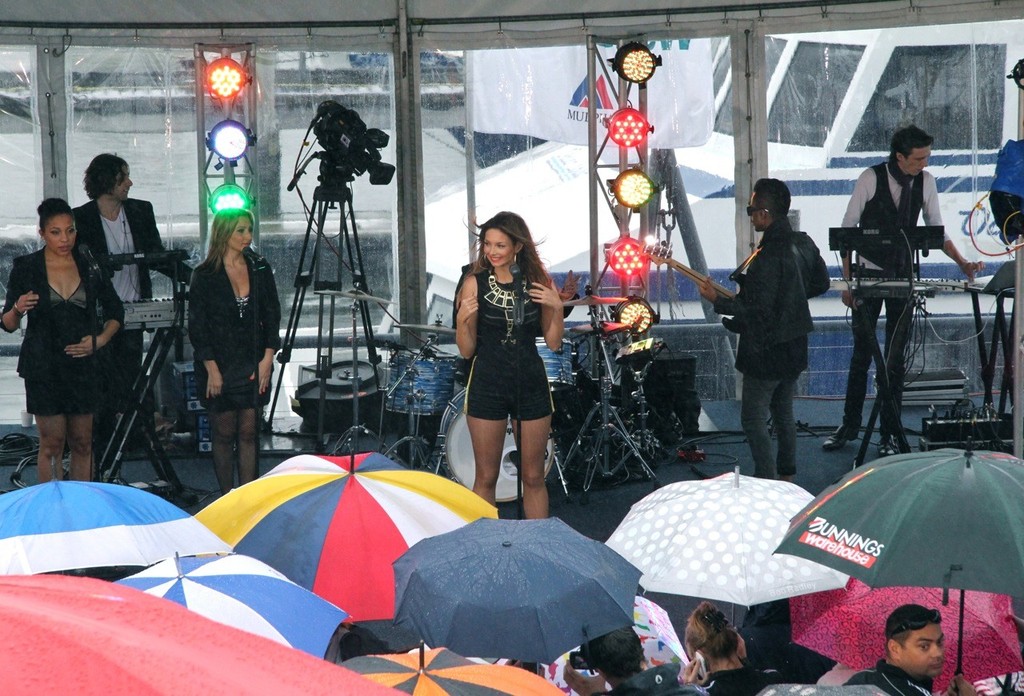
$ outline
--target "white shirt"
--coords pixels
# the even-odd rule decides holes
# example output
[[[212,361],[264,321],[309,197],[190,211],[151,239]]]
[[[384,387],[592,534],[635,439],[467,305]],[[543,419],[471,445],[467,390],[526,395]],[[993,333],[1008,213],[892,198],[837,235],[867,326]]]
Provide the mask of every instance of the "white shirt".
[[[845,214],[841,223],[843,227],[854,227],[858,225],[865,206],[875,196],[877,185],[877,177],[873,168],[868,168],[861,173],[857,180]],[[931,226],[943,225],[941,215],[935,178],[925,169],[922,173],[923,179],[923,192],[922,211],[925,224]],[[886,167],[886,173],[892,198],[898,210],[902,192],[902,188]],[[859,260],[866,268],[878,270],[880,268],[863,257]],[[951,239],[947,231],[944,231],[944,240]]]
[[[134,243],[123,208],[119,212],[117,219],[112,221],[100,215],[104,230],[104,234],[109,255],[135,253]],[[115,290],[120,299],[125,302],[135,302],[141,298],[138,266],[134,264],[128,264],[113,273],[112,282]]]

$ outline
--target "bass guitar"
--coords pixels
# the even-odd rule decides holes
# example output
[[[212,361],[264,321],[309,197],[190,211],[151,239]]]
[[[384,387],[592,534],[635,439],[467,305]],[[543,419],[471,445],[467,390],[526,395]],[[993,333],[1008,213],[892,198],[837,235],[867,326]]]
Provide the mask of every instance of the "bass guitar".
[[[682,274],[697,284],[703,284],[709,277],[696,271],[671,257],[671,247],[666,240],[644,247],[644,254],[657,264],[665,264]],[[711,284],[716,293],[722,297],[731,298],[735,297],[735,292],[712,280]]]

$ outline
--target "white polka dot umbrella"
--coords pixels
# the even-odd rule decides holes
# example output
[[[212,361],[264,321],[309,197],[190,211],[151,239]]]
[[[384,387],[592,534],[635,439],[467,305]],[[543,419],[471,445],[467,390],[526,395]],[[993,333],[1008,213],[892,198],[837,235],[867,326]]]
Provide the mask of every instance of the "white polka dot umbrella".
[[[772,555],[794,517],[814,496],[793,483],[742,476],[738,471],[707,480],[678,482],[664,486],[636,503],[606,543],[643,571],[640,583],[644,590],[731,602],[746,606],[813,592],[844,587],[848,576],[818,564],[794,556]]]

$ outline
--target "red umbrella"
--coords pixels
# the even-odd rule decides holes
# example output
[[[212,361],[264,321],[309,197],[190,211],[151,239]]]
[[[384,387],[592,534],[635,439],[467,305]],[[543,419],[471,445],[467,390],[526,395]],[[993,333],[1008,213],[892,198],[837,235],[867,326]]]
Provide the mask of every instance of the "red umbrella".
[[[856,669],[872,668],[878,660],[884,658],[884,628],[887,617],[897,606],[913,603],[940,610],[946,643],[945,667],[934,683],[940,692],[948,684],[956,668],[958,649],[962,647],[962,668],[966,679],[972,682],[989,677],[1022,670],[1020,650],[1012,617],[1011,598],[1006,595],[969,591],[963,593],[963,643],[958,645],[958,630],[961,596],[959,592],[949,593],[949,603],[942,605],[942,589],[897,586],[872,589],[852,577],[846,588],[815,593],[791,598],[792,641]]]
[[[212,621],[176,603],[123,586],[85,577],[37,575],[0,577],[0,622],[10,639],[0,655],[3,694],[33,696],[75,694],[79,696],[139,695],[271,694],[285,696],[395,693],[350,671],[268,639]]]

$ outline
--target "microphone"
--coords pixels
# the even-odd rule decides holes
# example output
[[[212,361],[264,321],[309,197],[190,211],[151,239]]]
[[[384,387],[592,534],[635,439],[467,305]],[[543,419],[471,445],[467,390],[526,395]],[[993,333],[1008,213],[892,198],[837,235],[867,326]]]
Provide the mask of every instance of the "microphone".
[[[79,251],[88,266],[90,273],[98,276],[101,273],[99,265],[95,257],[86,243],[81,243],[79,246]]]
[[[242,251],[242,255],[254,270],[261,268],[265,268],[267,265],[266,259],[260,255],[253,249],[249,246],[245,246]]]
[[[518,264],[513,263],[510,267],[513,283],[514,302],[513,323],[516,326],[522,326],[524,322],[524,315],[525,313],[523,291],[523,279],[521,270]]]

